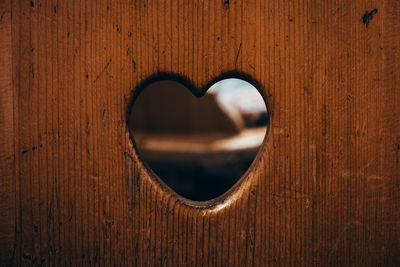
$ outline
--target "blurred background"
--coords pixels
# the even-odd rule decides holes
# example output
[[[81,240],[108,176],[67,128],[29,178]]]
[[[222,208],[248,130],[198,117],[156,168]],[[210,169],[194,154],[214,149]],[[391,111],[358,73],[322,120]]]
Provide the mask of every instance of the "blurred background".
[[[268,125],[268,112],[264,101],[257,89],[248,82],[238,79],[226,79],[218,82],[211,87],[203,97],[197,98],[185,87],[177,82],[164,80],[152,83],[139,94],[133,106],[129,120],[129,127],[141,157],[147,164],[166,184],[183,197],[193,200],[201,201],[213,199],[224,193],[239,180],[251,165],[263,141]]]

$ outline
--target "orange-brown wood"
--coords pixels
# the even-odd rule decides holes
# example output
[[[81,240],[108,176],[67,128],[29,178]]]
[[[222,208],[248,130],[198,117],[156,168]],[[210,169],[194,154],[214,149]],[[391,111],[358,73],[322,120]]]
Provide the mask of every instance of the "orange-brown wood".
[[[189,265],[243,266],[247,265],[386,266],[400,265],[400,20],[400,2],[396,0],[274,1],[196,1],[37,1],[4,1],[0,2],[0,161],[1,190],[0,251],[2,264],[21,265],[158,265],[176,266]],[[230,192],[219,199],[202,205],[179,198],[150,175],[139,159],[130,139],[126,124],[126,113],[136,86],[157,72],[169,72],[186,77],[199,89],[228,70],[247,73],[262,85],[260,89],[268,102],[271,119],[269,134],[259,155],[243,180]]]

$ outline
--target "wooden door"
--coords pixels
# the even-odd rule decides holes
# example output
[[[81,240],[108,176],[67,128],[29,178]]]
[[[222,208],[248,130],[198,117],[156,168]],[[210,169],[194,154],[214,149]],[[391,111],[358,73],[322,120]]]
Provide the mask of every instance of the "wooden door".
[[[400,260],[400,2],[395,0],[277,1],[200,0],[188,1],[139,0],[135,1],[84,1],[2,0],[0,4],[0,89],[1,265],[87,265],[178,266],[206,265],[225,266],[333,266],[399,266]],[[156,180],[139,159],[127,130],[126,116],[135,88],[156,73],[170,73],[183,76],[199,89],[226,72],[244,73],[259,83],[269,108],[271,121],[269,133],[259,155],[248,173],[228,195],[208,203],[197,204],[180,198]]]

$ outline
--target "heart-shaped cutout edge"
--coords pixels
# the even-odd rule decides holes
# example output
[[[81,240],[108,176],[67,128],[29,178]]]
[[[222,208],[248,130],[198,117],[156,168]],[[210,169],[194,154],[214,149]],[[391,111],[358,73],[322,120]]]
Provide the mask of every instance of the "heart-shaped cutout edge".
[[[217,76],[207,83],[199,88],[188,78],[182,75],[171,72],[161,72],[159,71],[149,76],[137,84],[131,92],[126,109],[126,116],[125,120],[129,138],[132,143],[135,153],[138,159],[145,168],[146,172],[157,185],[164,193],[167,192],[173,196],[182,203],[192,207],[201,208],[209,208],[214,207],[230,199],[244,182],[248,180],[250,173],[255,169],[257,161],[259,162],[266,148],[266,144],[268,140],[271,122],[271,110],[266,97],[264,88],[261,83],[248,74],[236,71],[231,71],[225,72]],[[263,99],[267,110],[267,115],[266,130],[263,141],[257,153],[249,167],[246,171],[227,191],[215,198],[209,200],[201,201],[192,200],[184,197],[176,192],[160,177],[153,170],[142,156],[139,150],[129,125],[131,113],[133,109],[134,104],[141,92],[153,83],[161,81],[171,81],[179,83],[188,89],[195,97],[200,98],[215,84],[223,80],[232,78],[244,80],[256,88]]]

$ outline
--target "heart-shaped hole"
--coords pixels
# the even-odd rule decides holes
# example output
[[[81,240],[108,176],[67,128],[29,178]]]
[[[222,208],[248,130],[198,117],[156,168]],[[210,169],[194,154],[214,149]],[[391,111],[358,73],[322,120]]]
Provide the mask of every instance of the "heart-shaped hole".
[[[255,87],[247,81],[234,78],[229,78],[217,82],[209,88],[203,96],[198,98],[185,86],[179,82],[171,80],[157,80],[150,83],[144,88],[139,89],[139,93],[135,98],[131,109],[129,113],[128,126],[135,143],[139,156],[154,173],[167,185],[177,193],[185,198],[197,201],[204,201],[218,197],[230,189],[247,171],[257,154],[263,142],[269,123],[269,117],[265,101]]]

